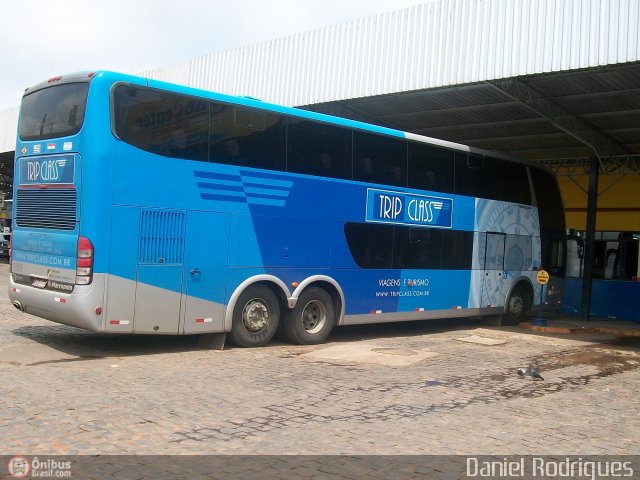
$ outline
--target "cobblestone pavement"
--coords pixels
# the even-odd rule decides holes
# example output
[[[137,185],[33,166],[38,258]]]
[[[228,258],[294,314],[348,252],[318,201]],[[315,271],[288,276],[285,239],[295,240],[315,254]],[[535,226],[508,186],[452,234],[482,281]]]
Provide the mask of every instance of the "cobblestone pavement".
[[[338,328],[326,344],[308,347],[278,343],[259,349],[228,348],[221,352],[198,347],[194,337],[112,336],[85,332],[19,313],[6,299],[7,265],[0,265],[0,454],[292,454],[427,454],[500,455],[553,454],[557,455],[640,454],[640,342],[630,338],[539,335],[513,328],[487,326],[478,321],[399,324]],[[545,381],[518,378],[515,368],[533,363],[538,367]]]

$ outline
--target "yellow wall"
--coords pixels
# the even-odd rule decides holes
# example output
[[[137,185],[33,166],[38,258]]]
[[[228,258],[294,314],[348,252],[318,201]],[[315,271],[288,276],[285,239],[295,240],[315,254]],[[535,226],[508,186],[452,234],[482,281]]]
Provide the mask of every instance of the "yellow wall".
[[[604,175],[600,174],[599,182],[598,210],[596,220],[596,231],[640,231],[640,174],[629,174],[620,179],[619,175]],[[570,178],[561,174],[557,177],[563,199],[567,223],[567,227],[582,230],[586,230],[586,218],[587,196],[574,182],[574,181],[588,191],[588,175],[574,176]],[[617,181],[608,191],[607,187]]]

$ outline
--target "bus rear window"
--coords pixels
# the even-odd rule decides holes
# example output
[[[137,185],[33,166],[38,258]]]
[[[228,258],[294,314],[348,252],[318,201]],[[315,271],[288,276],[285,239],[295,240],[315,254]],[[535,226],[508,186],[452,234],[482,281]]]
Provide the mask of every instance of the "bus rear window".
[[[21,104],[19,126],[18,130],[20,139],[24,141],[49,139],[76,134],[82,127],[89,83],[84,82],[57,85],[32,92],[24,96]]]

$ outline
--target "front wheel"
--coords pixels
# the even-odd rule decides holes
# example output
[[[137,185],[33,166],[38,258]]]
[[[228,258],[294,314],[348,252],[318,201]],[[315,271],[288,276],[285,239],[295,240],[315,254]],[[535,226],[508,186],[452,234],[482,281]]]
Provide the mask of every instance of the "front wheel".
[[[298,299],[296,306],[283,321],[282,329],[285,337],[292,342],[305,345],[321,343],[328,337],[335,323],[335,310],[332,298],[325,290],[317,287],[311,287],[302,292]]]
[[[525,319],[531,307],[529,296],[526,291],[522,286],[518,286],[512,291],[507,304],[507,311],[503,317],[502,324],[507,325],[516,325]]]
[[[232,329],[229,335],[231,341],[236,345],[242,347],[254,347],[266,345],[273,337],[277,329],[280,316],[280,307],[277,297],[271,289],[264,285],[254,285],[247,288],[239,297],[236,303],[233,314]]]

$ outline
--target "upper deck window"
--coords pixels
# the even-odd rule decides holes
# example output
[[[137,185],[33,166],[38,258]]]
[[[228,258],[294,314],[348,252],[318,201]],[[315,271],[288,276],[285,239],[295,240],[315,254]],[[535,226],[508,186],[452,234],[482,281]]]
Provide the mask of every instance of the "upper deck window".
[[[61,84],[35,91],[24,96],[21,104],[19,126],[18,130],[20,139],[25,141],[50,139],[77,134],[83,125],[89,82]]]
[[[209,103],[198,98],[152,89],[123,85],[117,85],[113,92],[115,119],[115,133],[122,140],[143,150],[168,157],[207,161],[208,157],[209,123]]]

